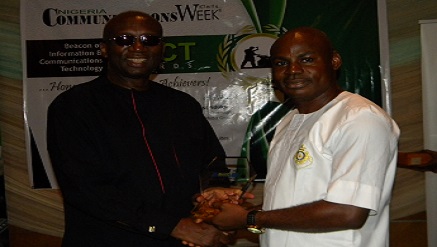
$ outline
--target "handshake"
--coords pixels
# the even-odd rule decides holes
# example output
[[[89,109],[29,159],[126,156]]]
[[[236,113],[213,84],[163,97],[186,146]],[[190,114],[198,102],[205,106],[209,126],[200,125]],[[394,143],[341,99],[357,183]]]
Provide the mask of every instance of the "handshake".
[[[226,188],[216,187],[207,189],[201,194],[196,196],[196,205],[191,212],[194,219],[196,223],[205,222],[210,222],[216,215],[220,213],[220,206],[224,203],[228,203],[241,205],[245,203],[245,199],[250,199],[254,198],[254,195],[250,193],[246,193],[246,190],[249,188],[252,181],[249,181],[242,189],[234,188]]]

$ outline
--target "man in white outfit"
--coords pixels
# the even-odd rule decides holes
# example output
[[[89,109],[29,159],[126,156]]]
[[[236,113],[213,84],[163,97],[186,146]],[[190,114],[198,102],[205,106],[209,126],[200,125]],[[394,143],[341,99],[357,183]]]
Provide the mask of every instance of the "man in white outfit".
[[[222,211],[211,222],[223,230],[231,230],[245,228],[260,235],[261,247],[304,246],[361,246],[376,247],[389,246],[389,206],[396,168],[397,146],[400,132],[396,123],[377,105],[361,96],[344,91],[338,86],[337,75],[342,63],[341,56],[333,48],[328,38],[322,31],[307,27],[301,27],[288,32],[274,43],[271,50],[273,84],[294,102],[295,109],[285,116],[277,128],[269,151],[267,175],[262,210],[255,208],[247,209],[231,203],[215,204]]]

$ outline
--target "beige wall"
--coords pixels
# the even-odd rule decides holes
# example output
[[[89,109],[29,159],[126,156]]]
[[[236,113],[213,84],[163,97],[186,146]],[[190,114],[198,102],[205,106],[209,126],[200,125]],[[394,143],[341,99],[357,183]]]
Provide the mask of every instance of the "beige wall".
[[[30,188],[27,169],[24,136],[23,103],[23,90],[20,71],[21,65],[21,59],[19,33],[19,0],[0,0],[0,26],[9,30],[0,30],[0,70],[1,74],[0,79],[0,127],[2,132],[4,165],[9,221],[11,225],[54,236],[61,236],[63,229],[62,200],[58,191],[54,190],[34,190]],[[421,92],[420,41],[420,32],[418,20],[425,19],[437,19],[437,0],[387,0],[388,23],[389,33],[391,81],[392,92],[393,116],[401,128],[400,151],[409,151],[420,150],[423,146]],[[424,181],[424,173],[401,169],[399,168],[394,191],[392,209],[392,218],[397,218],[413,214],[425,210]],[[16,59],[12,61],[3,61],[5,57]]]

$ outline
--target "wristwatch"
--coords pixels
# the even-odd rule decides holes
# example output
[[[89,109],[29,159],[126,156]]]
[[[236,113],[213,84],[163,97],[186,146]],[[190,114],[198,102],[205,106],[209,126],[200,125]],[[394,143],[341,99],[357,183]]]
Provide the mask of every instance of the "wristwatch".
[[[263,211],[261,210],[251,210],[247,215],[247,220],[246,222],[247,226],[247,230],[253,233],[257,234],[261,234],[265,232],[265,229],[261,227],[257,226],[256,222],[256,218],[255,217],[257,213]]]

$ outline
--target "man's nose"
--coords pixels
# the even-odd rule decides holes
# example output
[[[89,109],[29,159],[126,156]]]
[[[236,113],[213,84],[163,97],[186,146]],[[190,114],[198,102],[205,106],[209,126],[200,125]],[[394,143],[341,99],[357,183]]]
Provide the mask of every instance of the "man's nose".
[[[142,43],[140,38],[138,37],[134,40],[136,41],[132,44],[132,48],[135,50],[141,50],[145,47],[143,43]]]
[[[300,63],[298,62],[290,62],[289,67],[288,65],[288,70],[287,70],[289,74],[298,74],[303,72],[303,69]]]

